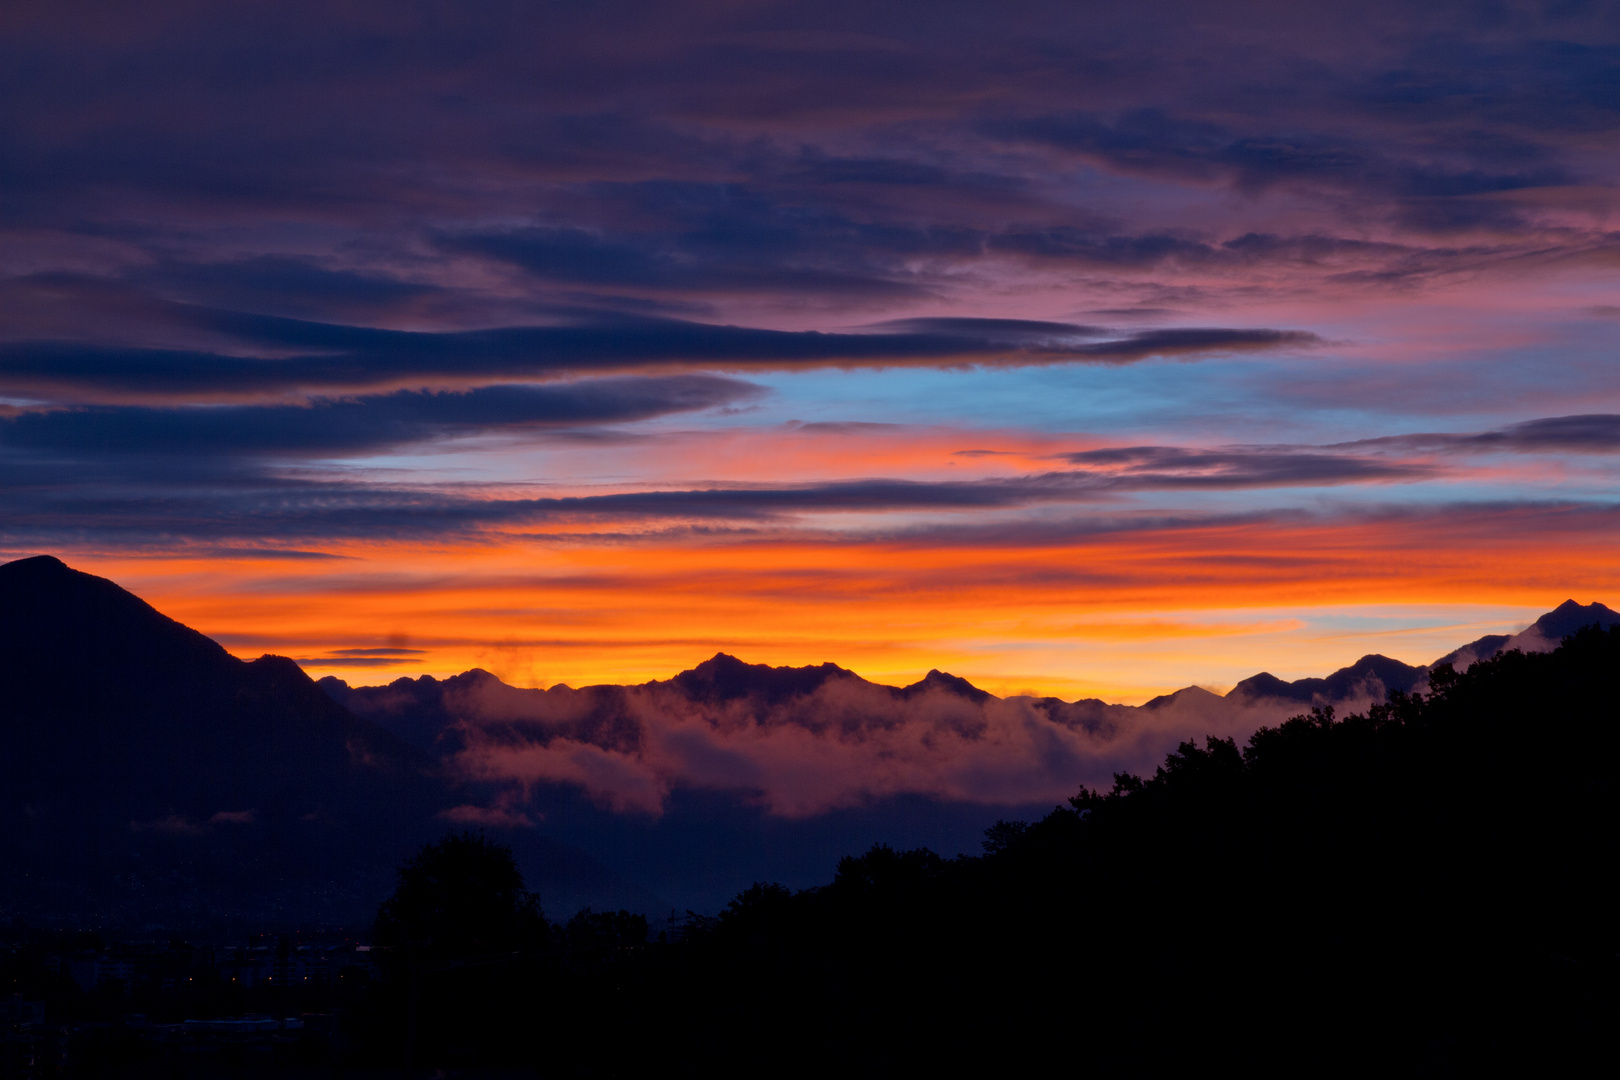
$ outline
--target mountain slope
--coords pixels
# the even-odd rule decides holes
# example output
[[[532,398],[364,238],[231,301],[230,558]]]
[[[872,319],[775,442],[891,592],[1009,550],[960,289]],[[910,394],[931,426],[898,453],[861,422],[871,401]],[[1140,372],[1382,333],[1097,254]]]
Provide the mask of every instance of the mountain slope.
[[[1080,1046],[1091,1071],[1104,1075],[1386,1076],[1581,1075],[1612,1055],[1616,994],[1612,872],[1620,807],[1620,628],[1579,633],[1553,653],[1507,653],[1463,672],[1436,672],[1431,691],[1350,716],[1302,715],[1247,739],[1186,742],[1145,778],[1120,777],[1107,792],[1085,791],[1034,823],[1000,823],[987,834],[984,857],[946,860],[929,851],[877,847],[840,861],[831,882],[800,893],[759,885],[739,895],[668,982],[684,988],[669,1033],[695,1030],[694,1046],[723,1045],[740,1076],[780,1045],[792,1045],[807,1074],[838,1070],[847,1061],[881,1062],[879,1072],[1033,1074]]]
[[[1240,699],[1279,698],[1308,705],[1314,702],[1335,703],[1359,699],[1382,702],[1390,691],[1411,692],[1427,679],[1428,668],[1409,665],[1379,654],[1370,654],[1324,678],[1307,678],[1288,682],[1264,672],[1239,682],[1227,696]]]
[[[1529,628],[1512,635],[1486,635],[1437,659],[1431,667],[1449,663],[1461,670],[1477,661],[1491,658],[1500,652],[1517,648],[1527,652],[1546,652],[1556,648],[1562,639],[1588,626],[1596,625],[1605,630],[1620,623],[1620,614],[1600,603],[1581,605],[1571,598],[1540,617]]]
[[[1306,678],[1287,682],[1264,671],[1238,683],[1227,696],[1236,700],[1251,701],[1273,699],[1297,702],[1302,705],[1371,701],[1380,703],[1390,691],[1413,692],[1427,685],[1430,671],[1447,663],[1461,670],[1504,651],[1548,652],[1558,647],[1561,641],[1581,629],[1595,625],[1603,629],[1620,624],[1620,614],[1600,603],[1581,605],[1569,599],[1517,634],[1483,636],[1450,652],[1426,666],[1415,666],[1372,653],[1324,678]]]
[[[52,557],[36,557],[0,567],[0,911],[118,920],[196,923],[214,918],[362,923],[387,891],[398,862],[411,848],[451,826],[442,815],[461,800],[431,757],[332,700],[293,661],[272,655],[244,663],[205,636],[167,617],[110,581],[72,570]],[[611,874],[579,851],[545,837],[521,836],[529,867],[563,874],[551,892],[598,903],[618,886]]]
[[[363,775],[411,776],[431,768],[431,761],[382,729],[333,703],[291,660],[270,655],[248,663],[235,658],[210,639],[162,615],[110,581],[74,571],[51,557],[41,557],[0,565],[0,679],[8,745],[6,795],[47,798],[54,784],[93,781],[101,796],[151,810],[204,814],[277,804],[301,813],[354,794],[346,782]],[[281,768],[291,756],[299,768]]]

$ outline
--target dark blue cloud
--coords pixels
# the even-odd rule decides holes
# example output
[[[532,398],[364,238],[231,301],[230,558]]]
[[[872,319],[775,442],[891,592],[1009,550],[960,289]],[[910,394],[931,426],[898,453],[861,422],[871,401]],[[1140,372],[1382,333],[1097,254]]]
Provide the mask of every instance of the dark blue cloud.
[[[763,393],[753,384],[713,376],[691,375],[654,378],[624,377],[550,386],[490,386],[464,392],[405,391],[356,399],[318,400],[304,406],[197,406],[176,408],[108,407],[23,413],[0,421],[0,450],[108,455],[315,456],[373,451],[403,444],[464,435],[582,427],[622,423],[736,403]]]
[[[1322,450],[1262,447],[1209,450],[1161,446],[1137,446],[1093,450],[1063,455],[1065,461],[1078,466],[1102,470],[1119,486],[1150,488],[1224,488],[1323,485],[1422,479],[1433,471],[1421,465]]]
[[[1500,432],[1491,432],[1475,437],[1480,444],[1500,443],[1517,449],[1528,450],[1605,452],[1620,452],[1620,414],[1586,414],[1538,419],[1512,426]]]
[[[1187,262],[1214,262],[1218,257],[1218,251],[1206,242],[1197,238],[1160,233],[1133,235],[1067,225],[1055,225],[1037,229],[1022,228],[988,238],[989,250],[1033,258],[1071,262],[1076,264],[1121,267],[1154,267],[1173,259]]]
[[[1572,174],[1544,153],[1538,158],[1522,152],[1514,162],[1478,162],[1475,155],[1437,161],[1417,156],[1402,158],[1393,147],[1325,126],[1317,130],[1244,132],[1211,122],[1150,107],[1110,117],[1088,112],[1039,116],[986,124],[987,135],[1039,143],[1093,158],[1117,169],[1198,180],[1223,180],[1250,192],[1281,184],[1305,183],[1400,199],[1479,195],[1570,182]]]
[[[1620,452],[1620,414],[1582,414],[1535,419],[1495,430],[1475,433],[1423,433],[1366,439],[1327,448],[1334,450],[1390,448],[1411,451],[1446,451],[1456,453],[1475,453],[1488,451],[1587,453],[1603,454]]]
[[[879,325],[883,328],[896,331],[931,333],[948,333],[978,336],[1010,342],[1042,342],[1105,338],[1110,336],[1110,330],[1101,327],[1053,321],[995,318],[959,317],[929,317],[892,320]]]
[[[787,237],[784,229],[753,229],[736,222],[729,237],[721,236],[722,225],[712,226],[707,234],[630,238],[606,235],[577,228],[532,228],[443,239],[445,250],[480,254],[512,264],[540,280],[617,289],[675,291],[698,294],[775,292],[798,290],[812,293],[899,297],[923,295],[926,290],[885,275],[870,260],[875,251],[865,251],[866,259],[843,260],[852,265],[841,267],[822,250],[810,263],[791,257],[805,248],[803,235]]]
[[[130,277],[134,283],[179,296],[191,302],[224,309],[308,317],[317,317],[396,309],[426,298],[442,295],[446,290],[438,286],[414,283],[390,276],[327,268],[307,260],[281,255],[264,255],[232,261],[199,263],[170,260]]]
[[[1513,194],[1536,186],[1610,183],[1614,162],[1600,135],[1620,123],[1620,46],[1612,20],[1590,11],[1505,4],[1494,22],[1469,4],[1363,6],[1345,21],[1303,11],[1275,19],[1166,1],[1117,9],[1015,2],[992,23],[971,8],[776,3],[745,15],[724,5],[662,10],[656,5],[419,7],[409,15],[301,3],[236,5],[210,12],[157,3],[140,26],[34,8],[0,24],[0,220],[29,235],[28,266],[56,272],[102,259],[96,273],[142,283],[161,295],[234,310],[442,330],[509,325],[556,305],[677,312],[723,321],[729,297],[791,310],[807,303],[845,307],[859,323],[905,301],[952,299],[963,283],[990,279],[1010,261],[1167,277],[1179,266],[1307,265],[1324,244],[1372,264],[1347,281],[1396,282],[1412,276],[1402,245],[1352,247],[1374,220],[1434,249],[1426,235],[1489,227],[1503,247],[1583,251],[1591,235],[1549,236]],[[1315,241],[1231,247],[1218,228],[1172,228],[1160,213],[1213,186],[1235,187],[1259,200],[1309,195]],[[1136,209],[1094,209],[1076,158],[1107,173],[1153,177]],[[1468,251],[1435,248],[1431,261],[1469,263]],[[1281,220],[1241,227],[1283,235]],[[69,319],[46,337],[74,337]]]
[[[1153,356],[1260,351],[1317,344],[1318,339],[1306,332],[1268,329],[1185,328],[1129,333],[1082,343],[1029,343],[1045,324],[1032,324],[1032,333],[1009,333],[1007,320],[983,327],[872,333],[791,332],[663,319],[622,317],[561,325],[441,333],[409,332],[195,308],[182,311],[192,326],[236,339],[244,345],[286,353],[275,359],[210,352],[110,347],[49,342],[0,343],[0,393],[48,395],[68,399],[110,394],[176,395],[240,394],[416,382],[490,381],[506,378],[539,378],[670,365],[730,369],[771,369],[803,366],[991,363],[1128,362]]]
[[[443,235],[437,241],[447,251],[482,255],[522,269],[537,280],[603,288],[676,291],[697,295],[738,293],[821,294],[874,301],[928,295],[932,284],[918,279],[914,260],[975,259],[985,252],[985,229],[975,224],[875,215],[861,205],[861,196],[839,197],[840,183],[822,182],[794,167],[784,172],[773,162],[759,162],[746,182],[705,183],[669,178],[626,183],[598,181],[570,193],[569,210],[583,225],[535,226]],[[894,162],[896,173],[907,163]]]

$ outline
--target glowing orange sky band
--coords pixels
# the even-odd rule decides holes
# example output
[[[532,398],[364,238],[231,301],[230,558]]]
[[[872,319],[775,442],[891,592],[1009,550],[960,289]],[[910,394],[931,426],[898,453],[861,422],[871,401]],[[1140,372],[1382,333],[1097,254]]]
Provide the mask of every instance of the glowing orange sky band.
[[[1368,651],[1387,651],[1413,663],[1494,604],[1497,621],[1531,617],[1565,598],[1571,581],[1583,582],[1583,601],[1620,596],[1613,515],[1552,509],[1397,515],[1358,521],[1247,522],[1108,533],[1060,542],[1020,544],[1012,528],[993,546],[903,540],[723,539],[592,544],[505,539],[456,546],[352,545],[335,550],[352,558],[311,561],[68,555],[72,564],[116,579],[178,619],[223,639],[240,656],[272,651],[308,659],[343,649],[400,647],[418,650],[375,667],[306,663],[312,674],[338,673],[352,682],[385,682],[403,673],[449,674],[479,665],[519,684],[630,682],[667,677],[720,649],[774,665],[835,661],[872,678],[910,679],[937,665],[976,678],[990,688],[1129,700],[1193,681],[1227,683],[1265,666],[1322,674]],[[1435,608],[1436,634],[1412,642],[1395,632],[1361,645],[1299,632],[1299,619],[1327,609],[1373,604]],[[1451,645],[1478,635],[1459,630]]]

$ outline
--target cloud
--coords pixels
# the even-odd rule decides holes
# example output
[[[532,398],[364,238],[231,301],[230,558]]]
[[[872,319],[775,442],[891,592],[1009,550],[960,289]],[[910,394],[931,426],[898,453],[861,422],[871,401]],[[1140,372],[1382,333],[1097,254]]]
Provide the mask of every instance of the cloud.
[[[0,392],[95,400],[97,395],[199,395],[288,393],[430,382],[461,384],[520,378],[539,379],[670,366],[728,370],[763,370],[826,366],[954,365],[963,363],[1048,364],[1075,361],[1129,362],[1149,357],[1261,351],[1315,345],[1319,340],[1308,332],[1270,329],[1178,328],[1122,334],[1105,341],[1032,343],[996,320],[993,328],[862,333],[793,332],[662,319],[621,317],[559,325],[441,333],[404,332],[197,308],[184,311],[193,327],[229,335],[247,346],[280,352],[274,359],[225,353],[42,342],[0,343]]]
[[[925,296],[929,290],[886,273],[872,250],[863,251],[866,258],[828,259],[825,250],[814,260],[784,258],[782,230],[757,229],[754,245],[742,243],[745,229],[724,229],[728,243],[718,243],[719,237],[688,233],[679,236],[647,238],[616,237],[578,228],[531,228],[498,233],[444,238],[440,243],[448,251],[485,255],[511,264],[540,280],[615,289],[667,291],[696,294],[780,292],[788,290],[846,296],[899,298]],[[806,249],[810,236],[793,236],[791,248]],[[774,240],[774,251],[764,250]]]
[[[131,832],[154,832],[162,834],[187,835],[199,835],[205,831],[204,827],[177,813],[172,812],[164,817],[147,821],[131,821],[128,826]]]
[[[1132,233],[1063,224],[1054,224],[1038,228],[1017,228],[987,238],[987,248],[995,252],[1076,265],[1110,268],[1153,268],[1172,261],[1199,264],[1215,263],[1220,259],[1221,251],[1199,237],[1160,232]]]
[[[1134,493],[1408,483],[1442,475],[1436,465],[1383,453],[1286,446],[1203,448],[1144,446],[1090,449],[1057,456],[1072,468],[954,481],[874,477],[786,484],[730,483],[521,498],[472,491],[290,474],[280,464],[325,456],[371,452],[413,441],[480,433],[509,434],[618,420],[719,404],[753,394],[751,384],[704,376],[589,381],[560,387],[499,387],[462,394],[412,392],[306,406],[94,409],[30,413],[0,421],[0,492],[8,495],[8,518],[0,533],[20,540],[41,530],[114,530],[133,540],[147,521],[169,536],[197,540],[470,534],[480,530],[596,522],[623,522],[640,528],[750,522],[789,527],[814,515],[931,513],[948,517],[1056,506],[1105,504]],[[390,662],[356,657],[337,661],[352,666]]]
[[[1370,449],[1391,448],[1415,451],[1428,450],[1458,453],[1485,453],[1495,451],[1534,453],[1587,453],[1602,454],[1620,451],[1620,414],[1581,414],[1534,419],[1499,429],[1475,433],[1422,433],[1366,439],[1337,445],[1326,449]]]
[[[1081,155],[1125,172],[1200,181],[1223,181],[1249,193],[1280,185],[1314,185],[1397,199],[1423,199],[1477,195],[1568,183],[1572,174],[1549,158],[1545,150],[1523,139],[1476,143],[1474,147],[1412,147],[1366,137],[1355,125],[1334,129],[1322,123],[1290,131],[1238,128],[1199,116],[1195,103],[1185,102],[1179,110],[1159,107],[1128,109],[1112,115],[1093,112],[1052,113],[984,122],[983,130],[993,138],[1028,141]]]
[[[1024,697],[1001,699],[939,672],[903,689],[874,684],[833,665],[792,669],[748,665],[723,654],[672,680],[629,686],[519,690],[477,670],[441,683],[425,682],[359,691],[351,707],[389,710],[404,707],[397,693],[431,696],[453,736],[450,765],[468,781],[495,785],[508,808],[534,785],[565,784],[582,788],[603,805],[622,812],[657,815],[677,788],[741,793],[776,815],[800,818],[907,793],[986,804],[1060,801],[1081,783],[1106,784],[1115,771],[1147,769],[1179,741],[1194,734],[1242,732],[1280,718],[1298,703],[1228,701],[1209,695],[1184,695],[1157,709]]]
[[[1219,302],[1224,323],[1237,299],[1407,284],[1489,264],[1588,256],[1615,243],[1582,207],[1613,171],[1599,134],[1615,127],[1612,29],[1577,12],[1517,12],[1509,35],[1450,7],[1414,12],[1387,8],[1361,22],[1239,27],[1244,19],[1195,20],[1175,3],[1117,12],[1040,10],[993,28],[837,6],[827,27],[802,27],[798,9],[773,7],[764,30],[719,7],[680,20],[642,9],[628,38],[585,15],[463,11],[433,27],[322,6],[238,7],[205,15],[159,4],[150,26],[93,36],[66,14],[24,16],[0,46],[0,85],[30,118],[0,130],[0,217],[10,253],[0,292],[78,278],[127,295],[0,311],[12,344],[0,361],[0,392],[73,398],[343,391],[529,379],[671,364],[689,367],[1083,362],[1311,345],[1296,329],[1184,329],[1163,337],[1110,333],[1062,349],[1018,328],[919,323],[886,336],[801,331],[920,311],[996,314],[1065,305],[1119,310],[1199,295]],[[1490,233],[1439,244],[1431,232]]]
[[[446,294],[443,287],[402,280],[388,273],[370,273],[348,268],[332,268],[307,258],[266,254],[228,261],[192,262],[171,259],[127,276],[129,283],[182,297],[188,302],[231,310],[316,318],[398,310]]]
[[[789,267],[818,273],[806,252],[839,250],[820,271],[831,287],[895,288],[905,283],[890,254],[968,229],[990,197],[1059,227],[1073,202],[1051,189],[1067,180],[1076,154],[1109,170],[1192,184],[1214,179],[1260,195],[1287,184],[1325,185],[1372,202],[1448,199],[1567,178],[1589,162],[1583,134],[1614,127],[1613,30],[1588,13],[1517,8],[1491,29],[1466,5],[1364,8],[1364,20],[1253,25],[1240,13],[1209,21],[1169,2],[1114,12],[1017,4],[1004,24],[836,4],[812,29],[799,8],[777,6],[748,20],[713,6],[680,21],[641,5],[630,24],[558,12],[466,11],[430,24],[296,3],[274,12],[251,4],[204,15],[161,4],[149,26],[98,37],[69,15],[21,17],[0,54],[10,100],[28,100],[33,123],[8,125],[2,173],[8,218],[72,231],[173,236],[167,218],[196,223],[178,242],[200,246],[218,228],[220,263],[246,240],[272,247],[319,232],[330,249],[392,231],[411,233],[392,247],[421,259],[422,237],[456,236],[552,279],[612,286],[762,289],[741,268],[791,289]],[[298,227],[243,229],[243,220],[299,222]],[[694,271],[691,286],[669,278],[675,266]]]
[[[208,824],[252,824],[256,819],[256,813],[253,809],[243,811],[218,811],[208,819]]]
[[[1297,486],[1418,480],[1434,474],[1432,469],[1422,464],[1340,454],[1313,449],[1257,447],[1209,450],[1158,446],[1143,446],[1100,449],[1063,455],[1064,460],[1113,478],[1121,487],[1164,488],[1227,488],[1277,486]]]
[[[919,317],[886,321],[878,327],[895,332],[961,334],[1001,341],[1008,344],[1046,344],[1073,343],[1112,336],[1110,331],[1101,327],[1061,322],[1004,318],[960,317]]]
[[[302,406],[196,406],[177,408],[109,407],[27,412],[0,421],[0,447],[32,451],[84,452],[105,455],[319,456],[371,452],[399,445],[471,434],[511,433],[623,423],[737,403],[761,395],[761,388],[739,380],[703,375],[623,377],[538,386],[488,386],[462,392],[406,391],[349,399],[318,399]]]
[[[951,318],[917,318],[891,321],[880,326],[897,333],[951,335],[984,341],[992,346],[1028,349],[1062,358],[1128,362],[1155,356],[1170,356],[1229,352],[1260,352],[1284,348],[1304,349],[1323,344],[1320,338],[1310,332],[1268,329],[1189,327],[1167,328],[1124,333],[1094,326],[1046,321],[955,317]]]
[[[1499,432],[1490,432],[1474,437],[1474,443],[1485,445],[1499,444],[1526,451],[1566,451],[1597,453],[1610,453],[1620,451],[1620,414],[1588,414],[1546,418],[1524,422]]]
[[[441,819],[456,825],[469,826],[485,826],[497,828],[534,827],[534,821],[525,813],[511,811],[497,807],[481,807],[469,804],[463,804],[440,812],[437,816]]]
[[[543,386],[500,386],[459,393],[409,391],[293,406],[125,407],[23,412],[0,421],[0,488],[9,510],[0,534],[19,545],[106,532],[134,543],[143,535],[211,544],[239,540],[247,557],[266,550],[259,541],[358,536],[468,536],[483,531],[619,522],[630,531],[579,535],[600,543],[765,526],[777,532],[810,524],[818,514],[931,515],[933,520],[895,525],[909,535],[936,529],[957,536],[974,515],[1064,506],[1104,506],[1134,494],[1382,485],[1446,479],[1462,473],[1454,458],[1495,453],[1611,453],[1620,448],[1620,419],[1607,414],[1544,418],[1482,433],[1403,435],[1321,446],[1283,444],[1200,447],[1149,445],[1099,447],[1052,456],[1067,468],[958,480],[870,477],[789,483],[726,482],[520,498],[459,487],[367,482],[362,471],[340,478],[290,472],[283,466],[313,459],[380,452],[399,445],[479,435],[510,437],[566,432],[745,401],[759,390],[739,380],[696,375],[610,378]],[[868,425],[798,425],[848,435],[874,430]],[[1037,536],[1047,525],[1031,520],[1018,526],[1021,536]],[[337,661],[354,666],[388,664],[387,659],[352,657]],[[1000,520],[983,525],[991,533],[1009,526]],[[971,451],[955,455],[977,460],[991,452]]]

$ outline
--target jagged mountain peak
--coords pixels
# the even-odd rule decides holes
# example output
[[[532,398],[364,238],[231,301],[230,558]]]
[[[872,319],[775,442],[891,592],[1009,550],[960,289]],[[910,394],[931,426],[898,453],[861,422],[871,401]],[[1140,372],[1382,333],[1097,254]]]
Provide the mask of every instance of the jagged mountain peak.
[[[694,701],[711,702],[758,696],[770,704],[811,693],[831,678],[860,679],[854,672],[830,662],[804,667],[775,667],[764,664],[751,664],[724,652],[717,652],[715,656],[667,680]]]
[[[1554,642],[1594,623],[1605,628],[1620,621],[1620,614],[1597,601],[1583,606],[1570,598],[1536,620],[1532,626]]]
[[[15,576],[29,576],[33,575],[72,572],[68,566],[58,558],[48,554],[22,558],[0,565],[0,575]]]
[[[14,665],[25,684],[60,679],[59,693],[92,693],[104,684],[139,677],[146,667],[162,658],[220,670],[240,662],[212,639],[170,618],[110,580],[73,569],[54,556],[41,555],[0,565],[0,644],[6,665]]]
[[[1332,703],[1359,698],[1381,700],[1390,690],[1409,692],[1421,685],[1427,677],[1428,668],[1410,665],[1381,654],[1366,654],[1353,664],[1338,670],[1324,678],[1308,678],[1291,681],[1283,680],[1267,672],[1261,672],[1238,683],[1225,697],[1239,701],[1272,698],[1298,702],[1302,704]]]
[[[1159,710],[1176,704],[1203,699],[1219,699],[1220,696],[1200,686],[1192,685],[1149,700],[1140,707],[1146,710]]]
[[[932,668],[920,681],[901,688],[900,693],[908,697],[931,690],[949,693],[980,703],[990,700],[994,695],[975,686],[966,679]]]
[[[1587,626],[1596,625],[1606,628],[1620,623],[1620,614],[1601,603],[1595,602],[1584,606],[1570,598],[1543,615],[1523,630],[1515,634],[1486,635],[1438,658],[1430,667],[1447,664],[1464,669],[1477,660],[1487,659],[1502,651],[1518,648],[1527,651],[1544,651],[1555,647],[1566,637]]]

